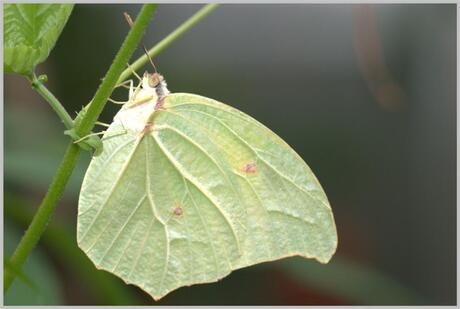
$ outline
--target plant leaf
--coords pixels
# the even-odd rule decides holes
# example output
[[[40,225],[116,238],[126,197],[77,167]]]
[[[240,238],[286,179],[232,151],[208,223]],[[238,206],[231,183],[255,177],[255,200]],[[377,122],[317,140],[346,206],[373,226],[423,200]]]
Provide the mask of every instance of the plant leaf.
[[[73,4],[17,4],[9,3],[4,5],[4,69],[5,73],[18,73],[24,75],[30,75],[33,71],[36,65],[46,60],[51,50],[54,46],[73,8]]]
[[[85,177],[80,195],[77,234],[78,243],[98,268],[114,273],[125,281],[139,286],[157,300],[180,286],[217,281],[236,269],[267,261],[298,255],[327,263],[336,250],[337,236],[333,215],[326,196],[314,175],[301,158],[283,141],[271,131],[244,113],[214,100],[191,94],[172,94],[165,97],[163,107],[154,113],[153,125],[139,115],[144,111],[153,111],[152,102],[135,107],[125,107],[118,113],[105,136],[102,155],[93,158]],[[125,127],[127,133],[114,135]]]

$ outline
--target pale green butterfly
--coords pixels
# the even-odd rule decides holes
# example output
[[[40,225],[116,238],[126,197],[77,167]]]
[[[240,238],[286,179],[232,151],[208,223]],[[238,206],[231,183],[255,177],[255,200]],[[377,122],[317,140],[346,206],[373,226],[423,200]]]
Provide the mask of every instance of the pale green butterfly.
[[[280,138],[267,128],[249,116],[229,106],[205,97],[184,93],[169,93],[162,75],[145,73],[137,88],[130,87],[129,100],[116,115],[103,140],[103,152],[92,159],[84,179],[79,199],[77,236],[79,245],[98,268],[106,270],[120,277],[127,283],[139,286],[157,300],[179,287],[216,281],[226,276],[233,270],[259,263],[297,255],[327,263],[336,250],[337,234],[332,212],[326,196],[317,179],[303,160]],[[125,130],[125,134],[118,134],[106,139],[111,133]]]

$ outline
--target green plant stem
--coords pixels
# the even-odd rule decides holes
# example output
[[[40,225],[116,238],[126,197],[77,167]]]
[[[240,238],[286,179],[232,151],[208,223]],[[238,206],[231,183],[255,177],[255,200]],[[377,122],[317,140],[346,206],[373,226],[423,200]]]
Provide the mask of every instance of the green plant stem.
[[[48,222],[54,211],[58,201],[63,192],[66,185],[75,166],[80,149],[78,146],[71,142],[68,147],[60,166],[39,208],[25,234],[18,245],[11,259],[12,265],[17,269],[21,269],[24,263],[44,231]],[[83,135],[88,134],[94,125],[116,83],[118,78],[139,42],[156,8],[154,4],[145,4],[141,10],[131,30],[127,36],[101,84],[97,91],[87,112],[77,130],[77,134]],[[4,278],[4,291],[6,292],[11,285],[16,276],[16,273],[5,271]]]
[[[203,19],[220,5],[216,3],[211,4],[207,4],[177,28],[148,51],[149,56],[153,58],[159,54],[172,43],[189,30],[196,24]],[[147,55],[143,55],[138,59],[130,65],[131,67],[124,70],[119,79],[117,84],[121,83],[126,80],[132,75],[132,70],[137,71],[149,61]]]
[[[29,78],[33,89],[37,91],[50,105],[54,110],[62,121],[67,129],[71,129],[73,126],[73,121],[71,117],[67,112],[63,106],[59,101],[45,86],[39,78],[34,74]]]
[[[152,4],[145,4],[141,10],[133,25],[129,34],[126,38],[121,47],[113,62],[97,91],[86,113],[86,114],[78,128],[76,128],[76,133],[80,136],[85,136],[90,132],[103,109],[118,80],[130,58],[137,46],[153,14],[156,9],[156,5]]]

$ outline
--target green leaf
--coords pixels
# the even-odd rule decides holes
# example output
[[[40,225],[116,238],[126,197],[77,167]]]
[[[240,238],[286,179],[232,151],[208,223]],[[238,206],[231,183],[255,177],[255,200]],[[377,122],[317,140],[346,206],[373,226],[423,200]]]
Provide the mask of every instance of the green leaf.
[[[217,281],[236,269],[267,261],[297,255],[327,263],[336,250],[337,236],[332,212],[326,196],[317,180],[305,162],[283,141],[271,131],[244,113],[214,100],[191,94],[173,94],[166,96],[159,109],[154,100],[133,107],[125,105],[115,118],[103,139],[104,145],[102,154],[93,158],[83,182],[79,203],[77,235],[78,243],[98,268],[114,273],[126,282],[139,286],[157,300],[180,286]],[[124,128],[127,134],[112,135]]]
[[[73,4],[14,4],[10,3],[4,5],[4,69],[5,73],[18,73],[24,75],[30,75],[37,64],[41,63],[47,59],[72,11]]]

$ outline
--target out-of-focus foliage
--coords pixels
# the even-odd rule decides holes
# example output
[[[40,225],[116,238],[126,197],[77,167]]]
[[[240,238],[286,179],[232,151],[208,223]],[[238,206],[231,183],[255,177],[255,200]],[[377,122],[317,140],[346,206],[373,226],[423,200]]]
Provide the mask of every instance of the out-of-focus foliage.
[[[36,284],[31,280],[29,276],[24,273],[21,269],[19,269],[14,265],[13,264],[8,256],[4,256],[4,262],[3,266],[5,270],[11,272],[15,274],[17,279],[20,280],[33,290],[37,290],[38,289]]]
[[[13,283],[5,297],[4,301],[6,305],[63,305],[63,292],[57,273],[52,264],[48,256],[44,254],[40,248],[37,248],[31,255],[23,268],[22,272],[27,278],[27,280],[21,280],[21,276]],[[5,254],[11,256],[12,252],[19,241],[22,234],[20,229],[13,224],[6,221],[4,228],[4,246]]]
[[[278,266],[300,283],[311,286],[323,291],[329,291],[334,294],[345,298],[358,304],[389,305],[405,305],[426,304],[429,300],[403,285],[393,278],[372,267],[358,264],[349,259],[338,257],[332,260],[327,266],[318,267],[310,262],[306,262],[297,258],[289,260],[282,261]]]
[[[48,227],[42,239],[42,243],[52,255],[56,257],[62,265],[68,265],[72,272],[72,276],[80,277],[88,288],[89,292],[93,294],[96,302],[100,304],[127,305],[133,305],[140,304],[139,298],[135,298],[129,287],[127,287],[122,281],[111,275],[102,271],[98,271],[85,255],[78,247],[74,235],[74,229],[68,228],[69,224],[65,224],[53,222]],[[32,218],[32,214],[29,203],[24,198],[9,194],[5,196],[5,213],[8,221],[18,225],[22,228],[26,227]],[[18,291],[13,290],[18,281],[17,279],[6,295],[16,300],[17,304],[25,305],[26,303],[16,296],[24,291],[24,287]],[[40,304],[47,305],[55,304],[57,298],[58,302],[63,297],[56,297],[55,299],[49,298],[44,298]],[[45,265],[42,275],[45,281],[54,279],[54,273],[44,273],[50,266]],[[43,256],[32,255],[29,259],[36,265],[43,260]],[[19,240],[18,236],[15,242],[7,242],[12,251]],[[39,276],[31,276],[33,282],[42,282]],[[46,284],[41,287],[41,290],[54,288],[50,284]],[[29,270],[26,265],[25,271]],[[60,289],[55,289],[55,291],[60,291]]]
[[[67,138],[62,131],[62,126],[57,118],[48,119],[45,109],[29,109],[25,110],[17,107],[22,105],[23,102],[16,102],[19,103],[5,106],[5,112],[8,116],[5,119],[5,126],[9,129],[5,131],[4,177],[7,179],[9,184],[34,187],[39,190],[46,190],[52,179],[62,157],[65,146],[67,142]],[[88,165],[90,156],[85,153],[81,157],[66,189],[67,194],[78,194],[85,170]],[[35,138],[39,136],[43,138]]]
[[[15,4],[9,3],[4,5],[4,71],[7,73],[17,73],[25,75],[29,75],[33,72],[36,65],[42,62],[47,58],[69,17],[73,8],[73,4]]]

